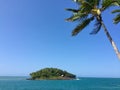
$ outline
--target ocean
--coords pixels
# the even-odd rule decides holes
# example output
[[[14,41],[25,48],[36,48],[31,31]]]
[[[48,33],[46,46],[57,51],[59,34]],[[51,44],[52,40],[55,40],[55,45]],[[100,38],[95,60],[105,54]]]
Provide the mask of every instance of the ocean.
[[[34,80],[36,81],[32,80],[26,80],[27,77],[7,77],[9,76],[3,77],[1,75],[0,80],[0,90],[120,90],[120,78],[81,78],[78,80]]]

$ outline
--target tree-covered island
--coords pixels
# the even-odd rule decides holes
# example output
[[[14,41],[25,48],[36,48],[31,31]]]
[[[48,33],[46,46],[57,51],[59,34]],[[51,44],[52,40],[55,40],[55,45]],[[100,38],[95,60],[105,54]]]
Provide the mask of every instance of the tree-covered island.
[[[31,78],[28,80],[69,80],[76,79],[76,75],[69,73],[66,71],[60,70],[62,69],[52,68],[46,68],[42,69],[38,71],[30,73]]]

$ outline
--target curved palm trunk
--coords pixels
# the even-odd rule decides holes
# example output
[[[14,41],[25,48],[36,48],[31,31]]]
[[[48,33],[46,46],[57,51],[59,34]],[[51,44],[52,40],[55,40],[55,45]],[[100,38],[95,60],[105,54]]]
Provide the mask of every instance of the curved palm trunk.
[[[113,47],[114,50],[120,61],[120,53],[115,43],[109,33],[106,27],[103,22],[102,20],[101,23],[106,35],[110,42]]]

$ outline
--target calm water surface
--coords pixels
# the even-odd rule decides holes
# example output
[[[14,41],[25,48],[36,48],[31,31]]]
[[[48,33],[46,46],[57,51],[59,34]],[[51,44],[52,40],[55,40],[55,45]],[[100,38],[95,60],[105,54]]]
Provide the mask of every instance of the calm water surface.
[[[26,80],[26,77],[0,77],[0,90],[120,90],[120,78],[80,78],[80,80],[44,80],[36,81],[30,80]]]

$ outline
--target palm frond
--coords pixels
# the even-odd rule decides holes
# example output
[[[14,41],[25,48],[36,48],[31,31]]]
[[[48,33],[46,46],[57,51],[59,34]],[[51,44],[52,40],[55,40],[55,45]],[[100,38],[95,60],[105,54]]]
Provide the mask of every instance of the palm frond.
[[[101,2],[101,0],[96,0],[97,2],[98,7],[99,6]]]
[[[92,4],[84,0],[84,1],[81,2],[81,6],[85,8],[86,7],[92,8],[93,7]]]
[[[79,4],[81,4],[86,0],[72,0],[75,2]]]
[[[114,5],[119,6],[120,6],[120,0],[115,0],[115,1]]]
[[[120,9],[116,9],[118,10],[113,10],[112,13],[120,13]]]
[[[67,9],[65,10],[70,11],[74,13],[77,13],[79,10],[67,8]]]
[[[113,10],[112,13],[117,13],[116,17],[113,19],[114,23],[114,24],[118,24],[120,21],[120,9],[115,9],[117,10]]]
[[[75,15],[71,16],[71,17],[66,19],[66,21],[72,22],[77,20],[81,17],[78,15]]]
[[[96,2],[96,0],[84,0],[87,2],[92,4]]]
[[[81,17],[77,14],[76,15],[72,15],[71,17],[66,19],[66,21],[72,22],[77,20]]]
[[[114,19],[114,23],[117,24],[120,22],[120,14],[118,14]]]
[[[74,14],[69,18],[66,19],[66,21],[70,21],[71,22],[76,21],[80,21],[80,22],[87,18],[88,15],[86,13],[82,13],[78,12],[79,13]]]
[[[103,11],[110,7],[111,6],[116,5],[114,6],[119,5],[119,2],[120,0],[102,0],[102,9],[101,10]]]
[[[94,21],[94,17],[90,17],[92,18],[88,18],[79,24],[72,32],[72,36],[75,36],[76,35],[81,31],[88,25],[89,25],[89,24],[93,19]]]
[[[101,0],[86,0],[87,2],[91,4],[92,7],[99,7]]]
[[[93,7],[86,2],[80,6],[80,13],[83,13],[90,14]]]
[[[97,34],[100,30],[102,25],[100,21],[96,20],[96,22],[94,26],[96,27],[93,29],[93,31],[89,34]]]
[[[95,1],[94,6],[97,6],[95,7],[99,8],[101,0],[93,0]]]
[[[85,20],[87,19],[88,15],[88,14],[83,15],[85,14],[81,15],[81,17],[77,20],[81,23]]]
[[[87,0],[74,0],[75,2],[79,4],[80,8],[79,6],[79,12],[81,13],[85,13],[89,14],[91,11],[93,7],[93,6],[90,1],[89,3]],[[95,0],[93,0],[93,1],[94,1]]]

